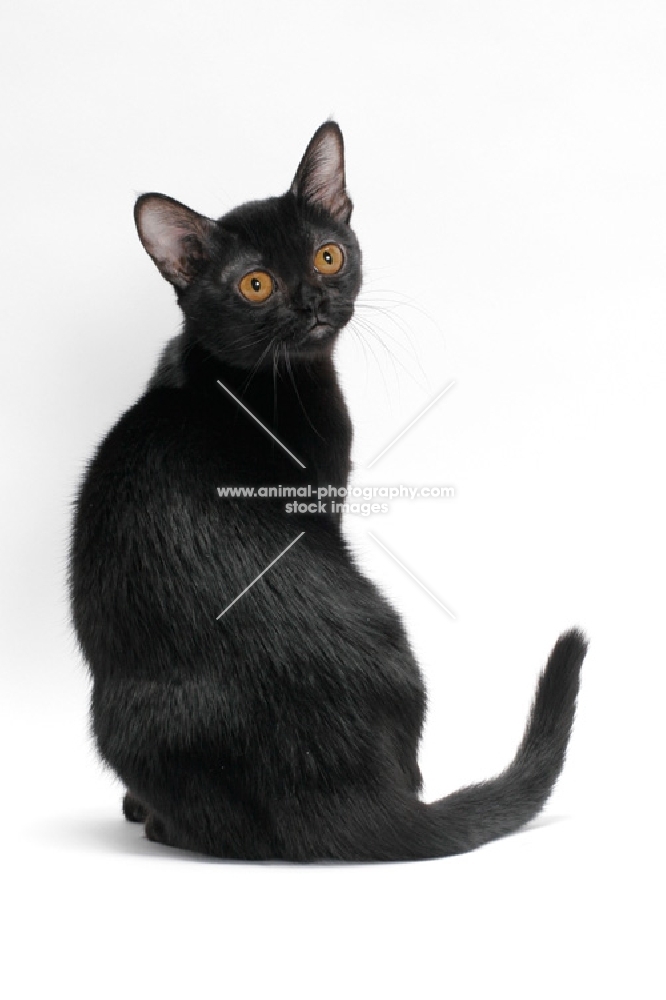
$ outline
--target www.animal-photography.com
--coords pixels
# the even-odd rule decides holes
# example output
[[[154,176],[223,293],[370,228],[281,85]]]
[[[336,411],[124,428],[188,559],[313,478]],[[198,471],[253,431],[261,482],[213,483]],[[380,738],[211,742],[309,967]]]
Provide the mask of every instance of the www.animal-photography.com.
[[[251,998],[581,998],[661,995],[661,848],[663,523],[664,348],[666,11],[657,3],[582,1],[306,5],[121,2],[112,7],[36,1],[7,12],[2,39],[5,317],[2,688],[6,950],[0,981],[8,998],[216,994]]]

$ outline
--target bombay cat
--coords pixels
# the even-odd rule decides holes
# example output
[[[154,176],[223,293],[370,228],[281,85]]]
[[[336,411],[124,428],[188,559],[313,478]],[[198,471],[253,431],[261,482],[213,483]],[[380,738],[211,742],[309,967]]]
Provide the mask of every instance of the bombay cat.
[[[354,564],[343,539],[338,514],[286,514],[283,499],[219,497],[218,486],[346,484],[350,465],[351,426],[331,357],[336,338],[351,318],[361,283],[361,253],[350,223],[352,204],[346,190],[342,134],[331,120],[315,132],[286,194],[242,205],[215,222],[160,194],[143,194],[134,210],[140,241],[173,288],[184,316],[182,332],[169,344],[146,390],[103,440],[86,471],[76,505],[69,565],[74,626],[93,679],[92,726],[99,753],[128,789],[122,805],[127,818],[145,823],[147,837],[174,846],[234,859],[361,860],[425,859],[464,852],[517,829],[541,810],[561,769],[572,723],[586,640],[575,629],[560,637],[540,678],[527,729],[514,761],[500,776],[426,805],[419,797],[421,780],[417,758],[426,702],[424,686],[398,614]],[[283,556],[220,617],[220,612],[284,551]]]

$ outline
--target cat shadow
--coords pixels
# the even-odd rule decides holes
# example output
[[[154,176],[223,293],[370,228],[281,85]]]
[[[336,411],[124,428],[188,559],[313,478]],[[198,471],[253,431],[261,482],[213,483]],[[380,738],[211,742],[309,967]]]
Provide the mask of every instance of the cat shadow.
[[[244,861],[233,859],[217,858],[152,842],[145,837],[143,825],[113,818],[88,818],[73,819],[55,818],[44,822],[32,831],[33,838],[46,845],[72,851],[90,850],[108,854],[122,854],[143,858],[159,858],[165,861],[219,865],[248,865],[266,867],[293,867],[293,863],[281,861]],[[547,815],[537,818],[509,836],[513,837],[525,835],[538,829],[565,822],[567,816]],[[323,861],[309,863],[307,867],[328,868],[345,867],[366,867],[367,863]],[[392,862],[400,864],[407,862]]]
[[[42,844],[67,850],[81,851],[90,850],[107,854],[122,854],[145,858],[158,857],[164,860],[183,861],[196,861],[212,864],[238,864],[242,863],[177,849],[153,842],[146,838],[142,824],[127,822],[121,818],[82,818],[70,819],[59,818],[46,821],[33,830],[33,836]]]

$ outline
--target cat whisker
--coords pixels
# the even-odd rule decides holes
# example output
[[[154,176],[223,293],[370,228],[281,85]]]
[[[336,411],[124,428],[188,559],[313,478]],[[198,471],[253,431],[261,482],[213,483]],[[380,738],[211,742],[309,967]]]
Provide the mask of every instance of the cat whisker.
[[[392,400],[393,395],[389,388],[386,378],[384,368],[377,356],[372,345],[372,341],[363,336],[362,332],[364,324],[358,317],[354,317],[350,322],[355,325],[354,329],[364,347],[364,354],[366,346],[370,350],[378,370],[381,374],[385,392],[388,400]],[[393,363],[393,358],[390,352],[386,346],[382,344],[387,351]],[[394,376],[397,377],[394,367]],[[360,325],[361,330],[357,329]]]
[[[242,394],[246,393],[252,381],[256,375],[259,369],[261,364],[270,350],[271,348],[271,342],[269,342],[252,369],[249,376],[243,384],[241,391]]]
[[[438,326],[437,320],[428,311],[423,308],[419,302],[410,296],[392,289],[372,288],[366,289],[364,286],[358,301],[362,304],[375,304],[380,308],[390,308],[393,312],[399,307],[406,307],[417,312],[437,328]]]
[[[379,344],[387,354],[391,360],[396,380],[398,380],[398,375],[395,366],[396,361],[408,377],[423,391],[428,392],[430,388],[427,377],[417,358],[417,364],[424,378],[423,382],[418,379],[403,362],[403,361],[382,338],[380,333],[371,323],[361,316],[355,316],[354,320],[369,337]]]
[[[373,314],[373,318],[378,313],[385,317],[399,331],[402,336],[398,337],[385,328],[372,326],[372,331],[377,337],[385,336],[397,347],[403,350],[417,366],[423,378],[426,388],[430,389],[430,382],[421,362],[420,356],[414,346],[410,328],[387,309],[367,302],[361,302],[356,305],[362,315],[364,312]]]
[[[323,436],[314,425],[311,420],[309,415],[306,410],[300,395],[294,375],[290,357],[289,356],[288,345],[285,340],[284,347],[285,367],[301,409],[309,425],[321,440],[324,440]]]
[[[363,351],[366,364],[366,390],[368,383],[368,370],[369,366],[368,361],[368,355],[367,346],[364,338],[355,324],[354,320],[352,319],[348,327],[349,331],[354,337],[356,341],[360,344]]]
[[[273,343],[273,421],[274,427],[277,423],[277,389],[278,367],[278,360],[279,342]]]

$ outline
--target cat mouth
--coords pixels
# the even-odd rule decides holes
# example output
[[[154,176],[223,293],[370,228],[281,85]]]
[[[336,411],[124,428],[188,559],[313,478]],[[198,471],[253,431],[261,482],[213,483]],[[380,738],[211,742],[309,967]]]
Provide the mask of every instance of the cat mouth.
[[[328,334],[332,332],[332,328],[326,323],[317,321],[308,328],[307,335],[309,339],[319,340],[324,338]]]
[[[320,342],[325,340],[335,333],[334,329],[329,323],[318,320],[314,320],[307,328],[305,332],[297,342],[297,346],[305,346]]]

